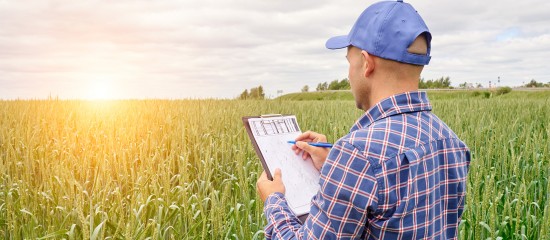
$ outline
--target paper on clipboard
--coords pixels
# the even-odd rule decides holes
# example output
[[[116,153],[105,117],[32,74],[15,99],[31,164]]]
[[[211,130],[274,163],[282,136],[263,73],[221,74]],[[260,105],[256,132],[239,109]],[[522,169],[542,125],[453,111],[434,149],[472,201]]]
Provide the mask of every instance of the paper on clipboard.
[[[280,168],[282,173],[282,178],[286,191],[285,196],[292,211],[298,216],[309,213],[311,199],[319,191],[319,183],[320,173],[314,166],[311,160],[304,161],[300,155],[296,155],[287,141],[295,139],[301,132],[294,115],[270,115],[272,116],[254,117],[244,117],[243,122],[252,141],[255,149],[270,180],[276,168]]]

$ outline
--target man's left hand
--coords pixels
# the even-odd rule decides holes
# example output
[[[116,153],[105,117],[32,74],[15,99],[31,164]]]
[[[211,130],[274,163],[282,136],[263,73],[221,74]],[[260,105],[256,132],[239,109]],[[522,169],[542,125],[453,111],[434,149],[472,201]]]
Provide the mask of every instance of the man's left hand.
[[[263,202],[265,202],[268,196],[272,194],[272,193],[279,192],[283,194],[285,194],[285,187],[282,181],[281,171],[280,169],[276,169],[274,174],[273,177],[273,181],[269,180],[265,171],[264,170],[257,182],[257,190],[259,195]]]

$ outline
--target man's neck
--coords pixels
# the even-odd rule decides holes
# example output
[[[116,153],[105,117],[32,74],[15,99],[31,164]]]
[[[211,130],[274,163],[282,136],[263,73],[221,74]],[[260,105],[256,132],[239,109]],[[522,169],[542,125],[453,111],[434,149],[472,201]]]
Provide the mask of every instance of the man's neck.
[[[368,95],[369,100],[367,108],[363,110],[367,111],[375,105],[384,99],[394,95],[406,92],[414,91],[418,91],[418,79],[392,79],[388,78],[387,80],[379,80],[378,82],[374,82],[370,91]]]

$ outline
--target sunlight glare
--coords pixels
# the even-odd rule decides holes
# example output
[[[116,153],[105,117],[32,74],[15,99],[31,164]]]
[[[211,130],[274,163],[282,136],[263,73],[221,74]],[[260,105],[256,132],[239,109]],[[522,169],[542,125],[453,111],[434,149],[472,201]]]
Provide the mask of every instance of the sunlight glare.
[[[86,97],[87,99],[94,100],[102,100],[113,99],[116,97],[114,93],[115,93],[114,89],[113,88],[113,79],[110,77],[96,77],[91,81],[89,81]]]

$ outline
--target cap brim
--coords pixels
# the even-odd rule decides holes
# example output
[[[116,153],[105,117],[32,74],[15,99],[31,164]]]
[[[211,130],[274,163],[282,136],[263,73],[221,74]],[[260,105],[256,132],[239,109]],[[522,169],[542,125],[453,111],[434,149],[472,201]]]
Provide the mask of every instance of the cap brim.
[[[347,47],[351,45],[347,35],[341,35],[343,36],[339,36],[333,37],[327,40],[326,45],[325,43],[326,48],[331,49],[339,49]]]

